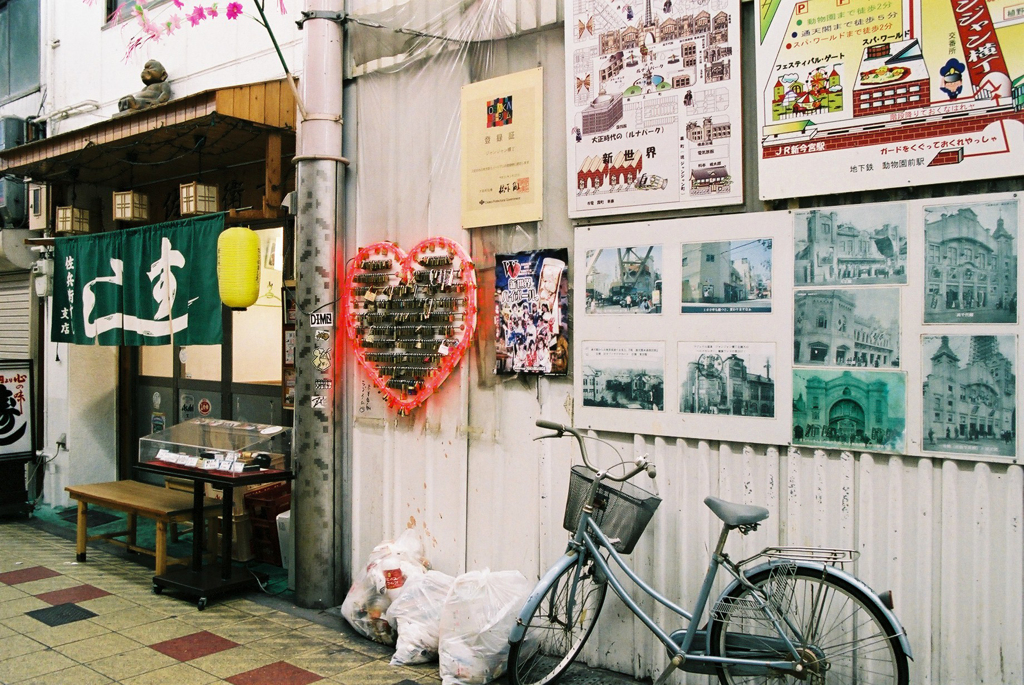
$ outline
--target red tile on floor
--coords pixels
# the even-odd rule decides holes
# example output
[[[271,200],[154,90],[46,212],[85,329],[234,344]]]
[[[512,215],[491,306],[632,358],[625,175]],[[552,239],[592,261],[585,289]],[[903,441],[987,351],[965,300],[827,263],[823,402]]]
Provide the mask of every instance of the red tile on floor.
[[[225,679],[234,685],[304,685],[322,680],[321,676],[305,670],[283,661],[279,661],[256,669],[238,674]]]
[[[61,575],[60,573],[41,566],[33,567],[0,573],[0,583],[8,585],[12,585],[44,579]]]
[[[157,651],[180,661],[186,661],[218,653],[235,647],[239,644],[206,631],[202,631],[193,634],[155,644],[149,646]]]
[[[109,595],[111,593],[96,587],[87,584],[61,590],[44,593],[36,595],[37,598],[52,605],[56,605],[68,603],[77,603]]]

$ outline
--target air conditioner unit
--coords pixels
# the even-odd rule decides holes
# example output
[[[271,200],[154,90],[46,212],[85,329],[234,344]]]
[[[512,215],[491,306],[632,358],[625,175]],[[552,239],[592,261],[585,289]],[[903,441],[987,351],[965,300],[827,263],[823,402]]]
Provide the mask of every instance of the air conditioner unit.
[[[5,225],[16,226],[21,224],[25,217],[25,184],[21,179],[5,176],[0,178],[0,219]]]
[[[17,117],[8,116],[4,117],[0,117],[0,150],[5,150],[26,143],[25,136],[26,129],[25,124],[25,120]]]
[[[28,196],[28,205],[29,229],[36,230],[44,230],[50,227],[49,222],[51,217],[50,204],[50,186],[46,184],[29,183],[27,192]]]

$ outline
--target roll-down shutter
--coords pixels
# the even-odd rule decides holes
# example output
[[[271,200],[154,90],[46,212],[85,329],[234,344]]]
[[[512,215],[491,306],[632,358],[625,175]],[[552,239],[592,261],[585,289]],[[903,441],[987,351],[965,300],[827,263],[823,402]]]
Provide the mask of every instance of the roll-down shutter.
[[[27,271],[8,273],[0,273],[0,359],[24,359],[30,357],[30,298],[31,274]]]

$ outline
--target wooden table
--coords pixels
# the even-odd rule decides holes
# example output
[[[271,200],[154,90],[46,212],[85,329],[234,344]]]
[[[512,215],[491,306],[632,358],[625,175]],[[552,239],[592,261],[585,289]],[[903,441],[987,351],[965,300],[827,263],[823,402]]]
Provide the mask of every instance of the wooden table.
[[[186,493],[135,481],[126,480],[111,482],[70,486],[65,488],[71,498],[78,502],[76,551],[78,562],[86,562],[86,546],[88,542],[103,538],[129,550],[154,556],[157,576],[166,573],[168,564],[187,564],[191,557],[177,558],[167,556],[167,533],[169,524],[193,521],[194,530],[202,531],[203,525],[195,525],[194,499]],[[128,514],[127,530],[88,536],[87,531],[87,513],[89,503]],[[206,498],[199,511],[199,518],[208,521],[211,543],[208,548],[211,553],[216,554],[216,536],[220,502]],[[137,517],[152,519],[156,521],[156,550],[136,546]],[[193,554],[201,554],[201,545],[199,549],[193,548]],[[124,541],[115,538],[126,537]]]
[[[202,526],[193,531],[193,554],[191,567],[158,574],[153,578],[153,590],[158,594],[165,589],[176,590],[198,598],[198,608],[202,612],[210,598],[240,590],[257,588],[261,582],[266,580],[266,575],[253,573],[247,569],[233,567],[231,555],[233,491],[235,487],[293,480],[295,475],[288,470],[264,469],[240,473],[204,469],[155,460],[136,465],[138,471],[192,480],[194,486],[192,503],[194,515],[199,516],[205,500],[205,483],[210,483],[219,489],[223,489],[223,499],[221,503],[224,528],[221,538],[221,565],[219,569],[214,566],[203,566],[201,554],[203,539]]]

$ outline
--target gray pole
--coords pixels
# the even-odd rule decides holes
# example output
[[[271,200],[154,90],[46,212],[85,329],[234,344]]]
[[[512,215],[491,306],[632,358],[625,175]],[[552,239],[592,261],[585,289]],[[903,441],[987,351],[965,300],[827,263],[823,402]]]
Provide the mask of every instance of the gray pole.
[[[292,521],[295,550],[297,604],[309,608],[326,608],[340,603],[346,570],[341,563],[341,513],[335,503],[341,486],[343,448],[348,423],[339,360],[344,358],[341,292],[342,271],[337,266],[345,252],[343,186],[346,160],[342,157],[342,68],[343,30],[340,22],[310,15],[304,27],[304,53],[301,83],[302,119],[299,127],[296,158],[297,198],[296,254],[297,262],[297,373],[294,421],[294,448],[296,477],[293,488]],[[343,12],[345,0],[305,0],[307,12]],[[311,316],[333,314],[332,325],[312,326]]]

